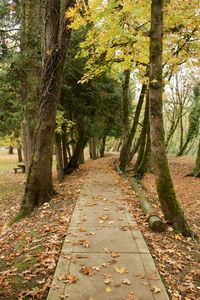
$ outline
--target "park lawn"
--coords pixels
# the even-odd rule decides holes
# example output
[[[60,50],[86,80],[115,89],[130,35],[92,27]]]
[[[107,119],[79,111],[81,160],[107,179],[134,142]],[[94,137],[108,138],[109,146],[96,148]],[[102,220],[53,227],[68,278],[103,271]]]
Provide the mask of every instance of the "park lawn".
[[[0,173],[11,172],[13,172],[13,168],[16,166],[18,161],[17,155],[14,151],[14,154],[8,154],[8,151],[2,150],[0,150]]]

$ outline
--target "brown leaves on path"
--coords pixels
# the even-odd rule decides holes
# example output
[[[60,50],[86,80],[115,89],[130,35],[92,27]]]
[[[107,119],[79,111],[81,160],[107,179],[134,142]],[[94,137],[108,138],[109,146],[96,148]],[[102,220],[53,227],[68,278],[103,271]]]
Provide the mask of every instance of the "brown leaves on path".
[[[32,213],[30,217],[24,219],[19,222],[14,224],[10,227],[4,227],[17,212],[20,205],[25,178],[23,174],[14,175],[10,173],[6,173],[4,178],[10,182],[10,185],[21,187],[14,190],[1,198],[0,205],[0,209],[3,217],[0,221],[3,229],[0,236],[0,299],[8,300],[11,299],[45,299],[53,277],[56,265],[61,249],[63,240],[66,234],[72,213],[81,187],[86,176],[87,170],[80,169],[68,176],[62,184],[55,182],[55,187],[58,195],[48,203],[44,203],[42,207]],[[74,279],[70,277],[64,279],[71,281]],[[6,189],[6,181],[3,188]]]

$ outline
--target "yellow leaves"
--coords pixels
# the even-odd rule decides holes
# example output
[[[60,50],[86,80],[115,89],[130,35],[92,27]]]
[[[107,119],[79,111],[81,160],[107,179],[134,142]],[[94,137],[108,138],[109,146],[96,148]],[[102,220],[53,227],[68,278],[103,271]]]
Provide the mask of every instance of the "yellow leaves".
[[[70,7],[65,13],[65,17],[68,19],[72,19],[73,20],[75,16],[76,12],[76,8],[74,8]]]
[[[113,290],[109,287],[108,287],[105,289],[107,293],[111,293],[112,291]]]
[[[115,267],[115,270],[116,272],[121,274],[128,273],[128,270],[124,267]]]

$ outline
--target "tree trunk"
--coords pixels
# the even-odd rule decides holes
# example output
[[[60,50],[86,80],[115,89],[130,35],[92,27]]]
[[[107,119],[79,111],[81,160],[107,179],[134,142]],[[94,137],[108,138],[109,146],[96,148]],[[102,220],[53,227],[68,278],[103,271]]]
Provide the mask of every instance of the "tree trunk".
[[[143,194],[139,189],[137,181],[133,178],[131,182],[132,187],[136,194],[139,201],[139,203],[143,211],[147,218],[147,220],[151,229],[156,232],[161,232],[165,230],[165,224],[156,213],[155,213],[150,204]]]
[[[149,102],[148,95],[146,99],[145,112],[143,122],[142,128],[140,136],[140,140],[139,147],[138,156],[135,165],[135,169],[136,171],[142,159],[144,153],[146,142],[147,131],[149,120]]]
[[[64,123],[62,126],[62,144],[63,164],[64,168],[66,168],[68,163],[67,150],[67,137],[66,130],[66,126]]]
[[[22,153],[22,149],[21,144],[19,147],[18,145],[17,152],[18,156],[18,160],[19,164],[21,162],[23,162]]]
[[[179,122],[179,118],[175,119],[177,120],[172,121],[169,131],[167,135],[166,141],[165,144],[166,149],[168,148],[170,141],[172,138],[175,131],[177,127]]]
[[[145,171],[145,164],[147,167],[147,159],[149,154],[150,146],[149,129],[149,98],[148,93],[146,98],[145,113],[143,123],[143,125],[140,137],[140,144],[139,151],[135,166],[135,172],[134,177],[136,177],[138,179],[142,179],[144,175]]]
[[[12,154],[10,155],[14,154],[13,148],[14,147],[10,145],[9,148],[8,154]]]
[[[70,160],[72,156],[71,151],[69,144],[68,142],[66,145],[67,153]]]
[[[163,24],[163,0],[152,0],[151,7],[150,55],[150,64],[149,87],[150,113],[150,128],[153,160],[156,178],[157,192],[166,221],[173,226],[174,229],[180,232],[186,236],[192,235],[189,229],[183,213],[177,200],[172,181],[169,168],[165,149],[164,132],[162,109],[162,87],[163,89],[162,80],[162,46]]]
[[[129,94],[128,96],[129,90],[130,74],[130,70],[125,70],[123,76],[124,77],[123,80],[123,121],[122,119],[123,127],[123,144],[125,145],[127,142],[129,130]]]
[[[72,127],[70,127],[70,134],[71,140],[72,154],[73,155],[75,151],[75,147],[77,146],[75,146],[74,135],[74,128]]]
[[[56,132],[55,135],[55,140],[56,156],[56,161],[57,177],[58,181],[61,182],[64,180],[64,173],[63,162],[62,151],[61,138],[60,134]]]
[[[84,149],[83,149],[80,154],[79,163],[80,164],[84,164],[85,159],[84,158]]]
[[[191,142],[192,138],[191,136],[188,136],[185,141],[183,145],[182,146],[182,147],[179,151],[177,155],[178,156],[182,156],[186,150],[188,146],[189,143]]]
[[[21,124],[22,132],[22,144],[24,157],[24,161],[26,168],[27,171],[28,169],[30,164],[32,149],[31,144],[31,140],[30,136],[29,127],[28,123],[25,118],[24,118]]]
[[[139,119],[146,91],[147,86],[145,85],[147,84],[143,84],[142,86],[140,95],[138,103],[136,108],[135,115],[132,127],[130,133],[128,137],[127,143],[123,145],[123,146],[120,153],[120,163],[119,167],[122,172],[124,172],[128,162],[130,162],[130,151],[134,137],[136,132]]]
[[[199,142],[197,154],[195,165],[194,169],[193,170],[189,175],[192,176],[200,178],[200,139]]]
[[[91,153],[91,158],[94,160],[98,159],[97,158],[97,152],[96,141],[96,137],[91,137],[90,142],[91,151],[90,149]]]
[[[40,105],[39,107],[37,127],[34,139],[34,144],[33,155],[29,169],[25,192],[18,217],[20,217],[32,211],[34,207],[42,205],[45,202],[50,200],[54,192],[52,177],[52,157],[53,141],[55,126],[56,107],[60,92],[60,86],[63,68],[71,31],[67,26],[69,19],[67,19],[61,28],[60,19],[60,1],[56,0],[47,0],[45,8],[45,44],[43,64],[42,72]],[[68,2],[66,9],[74,5],[73,0]]]
[[[33,0],[19,0],[20,14],[20,52],[21,60],[23,64],[23,68],[20,69],[21,95],[21,100],[23,104],[23,113],[24,119],[22,123],[22,128],[23,148],[25,153],[24,158],[27,171],[29,166],[32,153],[32,148],[33,140],[36,124],[36,112],[38,104],[39,88],[40,83],[39,82],[41,71],[41,57],[40,53],[41,49],[42,21],[43,1],[39,0],[31,1]]]
[[[70,174],[72,172],[76,169],[78,168],[81,154],[84,148],[87,141],[84,135],[80,135],[78,140],[73,154],[69,162],[67,167],[64,171],[66,175]]]
[[[134,156],[137,152],[139,148],[140,142],[140,138],[138,138],[136,142],[134,144],[130,154],[130,163],[131,161],[132,160]]]
[[[74,151],[74,152],[67,166],[68,167],[64,169],[64,173],[67,175],[74,171],[74,170],[78,168],[80,160],[81,153],[82,153],[84,149],[87,142],[87,139],[85,135],[85,132],[83,120],[80,116],[78,121],[77,119],[78,140]]]
[[[104,135],[101,141],[100,150],[100,156],[101,158],[104,157],[105,150],[106,140],[106,135]]]
[[[183,144],[183,131],[184,133],[183,124],[183,104],[180,100],[180,105],[179,103],[180,107],[179,117],[180,121],[180,143],[179,148],[181,151]]]

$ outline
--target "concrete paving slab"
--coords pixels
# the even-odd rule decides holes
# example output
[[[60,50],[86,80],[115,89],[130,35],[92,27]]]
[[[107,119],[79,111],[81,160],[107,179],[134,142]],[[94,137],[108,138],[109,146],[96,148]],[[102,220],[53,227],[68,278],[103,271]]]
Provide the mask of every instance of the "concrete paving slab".
[[[135,239],[134,239],[130,230],[125,231],[121,230],[121,227],[115,227],[111,226],[95,228],[92,228],[92,232],[90,227],[83,227],[86,232],[77,232],[77,235],[75,239],[72,243],[74,246],[72,252],[93,253],[103,253],[107,250],[113,252],[127,252],[125,253],[136,252],[137,254],[138,250],[137,245]],[[84,241],[84,240],[89,242],[88,248],[84,245],[80,245],[78,241]]]
[[[146,273],[142,262],[140,258],[140,254],[121,254],[121,256],[117,258],[115,263],[112,263],[112,257],[108,254],[88,254],[88,258],[80,260],[82,261],[70,264],[70,273],[78,277],[77,284],[69,284],[65,286],[65,293],[69,295],[68,299],[72,300],[83,299],[105,300],[109,299],[116,300],[128,299],[128,294],[137,296],[137,300],[154,300],[149,281],[143,279]],[[99,272],[94,270],[94,275],[90,276],[80,273],[82,265],[91,268],[99,268]],[[127,273],[120,274],[116,272],[117,269],[121,269],[124,268]]]
[[[169,300],[163,284],[157,271],[151,255],[142,235],[126,204],[122,200],[122,192],[113,178],[102,169],[100,164],[99,169],[91,169],[88,174],[76,205],[62,250],[53,281],[47,300],[69,299],[74,300],[124,300],[128,299],[141,300]],[[70,275],[78,277],[77,282],[69,284],[64,279]],[[154,294],[155,287],[159,292]],[[82,274],[83,271],[89,275]]]

